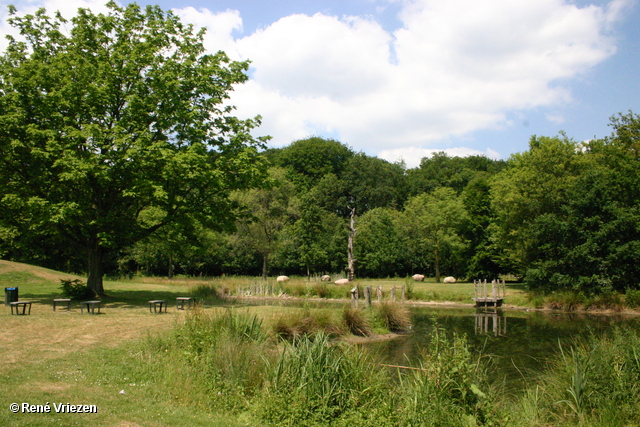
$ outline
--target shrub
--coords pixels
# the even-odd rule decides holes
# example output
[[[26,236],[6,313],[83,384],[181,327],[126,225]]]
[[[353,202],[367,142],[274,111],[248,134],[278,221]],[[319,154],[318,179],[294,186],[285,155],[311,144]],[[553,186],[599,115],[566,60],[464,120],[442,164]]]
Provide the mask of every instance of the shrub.
[[[627,289],[625,295],[624,301],[626,306],[630,308],[636,308],[640,306],[640,290],[636,289]]]
[[[73,280],[69,279],[61,279],[61,288],[64,295],[72,299],[78,300],[82,300],[89,299],[95,297],[93,290],[89,289],[84,282],[78,279]]]

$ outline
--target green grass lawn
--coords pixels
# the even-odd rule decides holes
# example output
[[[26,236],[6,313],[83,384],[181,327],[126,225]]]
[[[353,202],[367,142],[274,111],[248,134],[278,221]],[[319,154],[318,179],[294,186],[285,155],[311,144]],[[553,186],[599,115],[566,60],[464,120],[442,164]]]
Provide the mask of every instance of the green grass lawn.
[[[71,311],[61,310],[52,312],[52,299],[62,297],[59,280],[84,278],[28,265],[0,261],[0,285],[4,287],[19,287],[20,299],[34,302],[30,316],[12,316],[7,306],[0,314],[0,321],[3,326],[0,341],[0,380],[5,391],[0,398],[0,425],[32,426],[51,425],[162,426],[186,425],[227,426],[259,425],[250,415],[240,412],[233,415],[212,412],[215,395],[210,403],[190,399],[189,381],[199,381],[198,371],[188,379],[178,378],[186,367],[166,367],[182,355],[180,347],[160,365],[147,359],[152,347],[158,353],[157,342],[175,342],[174,328],[182,322],[186,313],[175,309],[172,303],[178,296],[202,295],[206,303],[203,311],[209,313],[234,311],[255,314],[268,326],[287,316],[292,318],[308,311],[328,311],[315,317],[335,316],[339,310],[326,308],[294,307],[283,305],[248,306],[239,302],[222,302],[211,289],[233,296],[241,289],[256,288],[265,284],[258,279],[250,277],[228,277],[211,279],[181,278],[174,279],[137,277],[127,280],[105,281],[107,296],[103,301],[102,315],[81,314],[76,301]],[[404,286],[411,298],[408,302],[428,301],[443,304],[472,305],[473,283],[442,284],[431,280],[415,282],[404,279],[359,279],[346,286],[294,277],[280,287],[279,298],[287,299],[291,296],[335,298],[348,298],[350,287],[382,286],[385,300],[389,297],[391,289]],[[521,285],[507,285],[506,305],[530,305],[527,293]],[[96,405],[97,413],[79,414],[55,413],[54,403],[58,405]],[[50,406],[50,413],[11,413],[11,403]],[[165,298],[169,303],[169,311],[166,315],[149,313],[148,300]],[[268,281],[276,289],[275,277]]]

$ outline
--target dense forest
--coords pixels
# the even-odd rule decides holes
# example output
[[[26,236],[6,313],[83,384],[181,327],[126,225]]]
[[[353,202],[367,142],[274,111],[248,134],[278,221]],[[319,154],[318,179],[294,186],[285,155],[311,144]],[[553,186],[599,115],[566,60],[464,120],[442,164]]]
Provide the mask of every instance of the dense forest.
[[[612,136],[579,143],[562,134],[554,137],[531,136],[528,151],[512,155],[506,162],[481,156],[451,157],[442,152],[421,160],[420,166],[412,169],[361,153],[338,141],[316,137],[295,141],[286,147],[263,150],[257,160],[265,170],[261,186],[233,191],[229,197],[236,216],[235,226],[222,232],[197,221],[163,227],[135,244],[110,253],[106,269],[107,274],[200,275],[312,275],[345,271],[350,212],[355,209],[355,239],[356,277],[404,276],[419,273],[432,276],[449,275],[470,279],[490,279],[507,273],[525,281],[531,288],[562,289],[597,292],[638,288],[640,273],[640,117],[632,112],[611,118]],[[66,270],[81,271],[85,265],[84,255],[68,245],[54,231],[25,229],[5,221],[0,238],[0,254],[3,258]]]
[[[23,17],[11,6],[8,21],[24,39],[9,37],[7,50],[0,58],[0,257],[72,272],[87,272],[87,288],[103,296],[103,275],[145,274],[162,275],[310,275],[344,273],[349,241],[356,277],[406,276],[415,273],[473,279],[488,279],[509,274],[536,288],[604,292],[638,287],[640,244],[640,187],[639,182],[640,117],[632,112],[611,117],[612,135],[579,143],[562,134],[554,137],[531,136],[529,149],[504,161],[478,156],[450,157],[441,152],[425,159],[412,170],[357,151],[338,141],[314,137],[296,141],[283,148],[267,148],[268,136],[254,137],[252,131],[261,124],[261,116],[242,120],[232,115],[233,107],[225,104],[234,86],[248,80],[249,61],[233,62],[223,52],[205,53],[202,33],[182,24],[178,17],[157,7],[121,6],[109,2],[107,15],[83,9],[69,22],[58,15],[49,18],[44,10]]]

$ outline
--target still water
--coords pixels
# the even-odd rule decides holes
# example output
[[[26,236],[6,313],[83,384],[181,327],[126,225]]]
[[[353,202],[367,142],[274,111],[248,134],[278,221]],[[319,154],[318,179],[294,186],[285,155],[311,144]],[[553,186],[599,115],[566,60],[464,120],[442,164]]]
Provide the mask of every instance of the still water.
[[[640,332],[640,315],[565,313],[488,308],[484,309],[440,307],[410,307],[412,324],[411,331],[386,341],[369,343],[362,346],[372,351],[381,363],[404,366],[419,366],[421,353],[429,346],[432,332],[438,327],[450,336],[454,333],[465,336],[472,351],[492,359],[489,367],[492,378],[496,381],[504,381],[510,388],[520,388],[528,380],[544,370],[546,363],[560,353],[560,344],[565,349],[577,341],[590,335],[610,334],[615,327],[624,330]],[[344,306],[344,302],[268,301],[246,301],[247,305],[272,305],[317,308],[338,308]]]
[[[430,337],[435,328],[440,328],[447,334],[457,333],[466,336],[469,344],[474,352],[493,358],[490,370],[493,378],[498,381],[504,381],[511,386],[519,387],[529,378],[544,369],[545,363],[560,351],[560,343],[566,348],[577,340],[590,334],[609,334],[616,326],[626,330],[640,330],[640,316],[574,314],[487,309],[429,308],[412,308],[413,331],[392,340],[368,345],[385,363],[406,366],[417,366],[422,351],[430,344]]]

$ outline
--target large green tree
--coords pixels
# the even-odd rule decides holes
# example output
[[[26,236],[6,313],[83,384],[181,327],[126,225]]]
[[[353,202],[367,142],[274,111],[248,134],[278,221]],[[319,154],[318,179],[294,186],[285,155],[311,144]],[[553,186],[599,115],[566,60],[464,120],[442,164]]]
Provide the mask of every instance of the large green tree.
[[[397,225],[400,212],[388,208],[376,208],[366,212],[358,219],[357,232],[357,243],[354,249],[358,269],[364,277],[378,277],[393,276],[402,270],[402,260],[405,248]]]
[[[204,29],[196,33],[170,12],[149,6],[143,10],[134,3],[122,8],[111,2],[107,14],[96,14],[81,8],[71,22],[66,22],[59,13],[50,18],[42,8],[34,15],[19,16],[14,8],[10,8],[10,23],[21,32],[21,38],[12,38],[0,62],[0,207],[4,227],[23,232],[34,229],[52,229],[70,245],[85,252],[88,262],[88,285],[97,295],[103,295],[103,260],[109,252],[128,245],[171,223],[196,219],[206,225],[220,228],[233,223],[228,195],[231,190],[252,185],[261,172],[258,151],[265,141],[251,136],[250,131],[259,124],[259,119],[240,120],[232,115],[233,108],[225,103],[234,85],[246,81],[248,62],[232,62],[224,53],[206,54],[203,45]]]
[[[632,113],[613,118],[614,133],[611,137],[578,144],[563,136],[554,138],[532,137],[528,152],[512,156],[509,167],[497,176],[492,186],[493,208],[496,214],[493,237],[504,255],[502,261],[524,277],[530,287],[552,289],[571,289],[593,293],[637,287],[640,273],[637,260],[640,255],[640,169],[638,165],[639,117]]]
[[[461,197],[456,195],[455,190],[448,187],[438,187],[431,193],[423,193],[408,200],[402,218],[402,227],[405,238],[405,252],[412,268],[424,265],[425,260],[434,267],[436,280],[439,283],[443,267],[451,274],[463,273],[462,265],[458,262],[468,243],[462,234],[468,220],[468,215]]]
[[[245,211],[245,215],[238,220],[236,236],[233,240],[236,252],[246,252],[258,254],[262,260],[262,279],[266,280],[271,260],[287,242],[291,234],[289,228],[292,228],[299,215],[299,203],[295,195],[295,186],[287,179],[285,169],[274,167],[269,170],[269,178],[265,183],[265,187],[236,192],[233,197]]]

